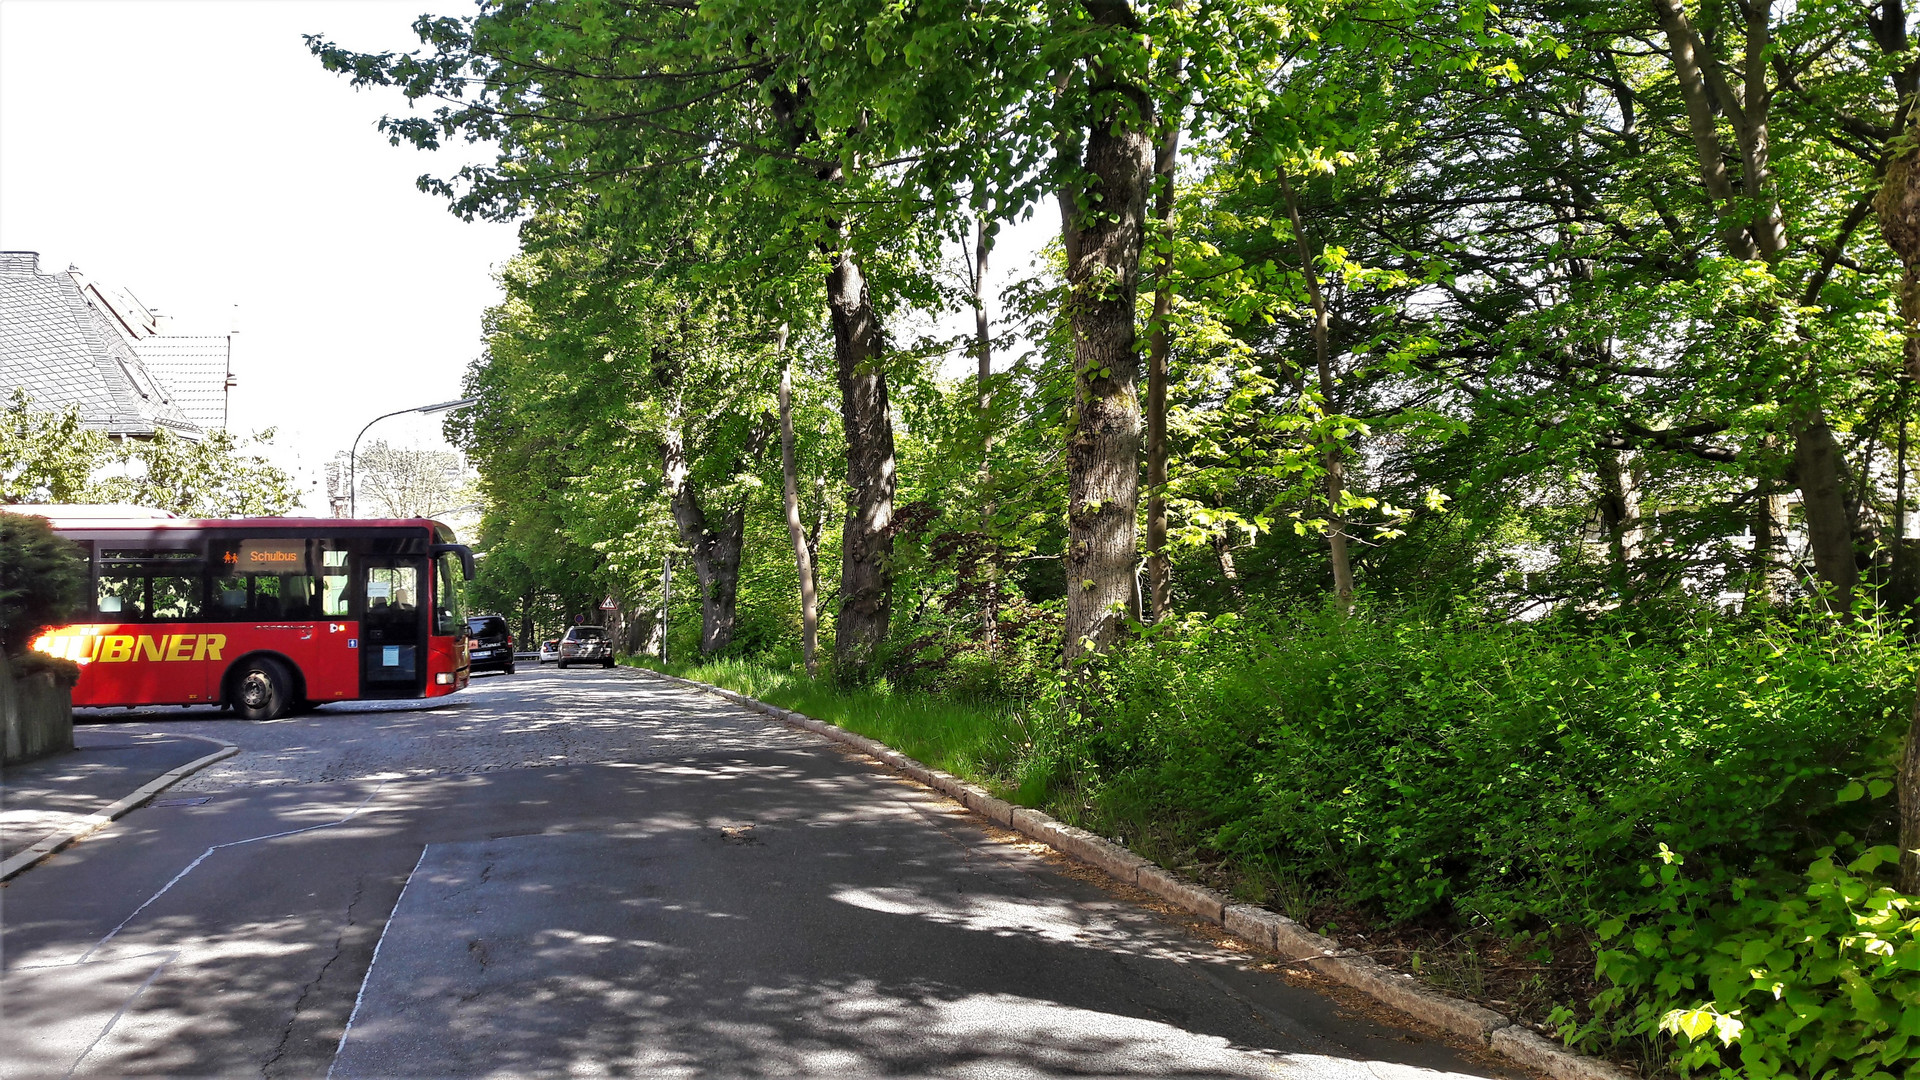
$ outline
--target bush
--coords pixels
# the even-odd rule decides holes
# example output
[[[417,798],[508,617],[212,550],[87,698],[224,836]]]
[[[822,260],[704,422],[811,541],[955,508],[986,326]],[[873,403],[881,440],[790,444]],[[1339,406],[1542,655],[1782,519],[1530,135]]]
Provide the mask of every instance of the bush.
[[[1599,973],[1613,985],[1596,999],[1594,1018],[1582,1026],[1562,1010],[1562,1033],[1571,1041],[1671,1034],[1680,1044],[1673,1062],[1683,1074],[1702,1073],[1721,1077],[1844,1076],[1892,1079],[1920,1072],[1920,900],[1873,882],[1871,872],[1898,859],[1897,848],[1878,845],[1843,867],[1825,849],[1802,875],[1724,880],[1680,874],[1682,858],[1663,848],[1659,864],[1643,867],[1651,895],[1649,919],[1609,921],[1601,930],[1610,945],[1599,954]]]
[[[22,656],[44,628],[67,620],[83,600],[87,577],[86,563],[78,546],[54,534],[45,518],[0,512],[0,651],[11,657]]]
[[[1151,637],[1108,666],[1106,696],[1065,743],[1083,755],[1066,769],[1099,814],[1132,833],[1154,824],[1245,866],[1283,866],[1321,891],[1399,922],[1429,916],[1511,932],[1544,926],[1588,926],[1642,904],[1637,859],[1661,844],[1731,878],[1763,865],[1801,865],[1844,833],[1883,843],[1894,838],[1894,809],[1885,775],[1913,693],[1907,649],[1896,636],[1821,620],[1736,626],[1707,616],[1656,639],[1626,630],[1501,624],[1396,622],[1328,615],[1262,625],[1220,619],[1183,634]],[[1864,797],[1839,801],[1856,784]]]

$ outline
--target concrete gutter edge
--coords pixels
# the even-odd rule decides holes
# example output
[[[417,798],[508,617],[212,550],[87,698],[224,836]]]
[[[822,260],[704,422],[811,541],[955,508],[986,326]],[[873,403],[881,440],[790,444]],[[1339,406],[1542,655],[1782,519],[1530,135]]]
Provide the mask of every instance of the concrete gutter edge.
[[[240,749],[237,745],[204,736],[181,733],[175,736],[211,743],[221,748],[165,773],[103,809],[43,838],[35,844],[0,863],[0,881],[6,881],[45,858],[117,820],[184,778],[216,762],[237,754]]]
[[[635,669],[673,683],[700,690],[851,747],[962,804],[999,825],[1021,833],[1210,921],[1248,944],[1304,966],[1428,1024],[1464,1038],[1507,1059],[1560,1080],[1632,1080],[1631,1075],[1606,1062],[1569,1051],[1493,1010],[1428,989],[1409,975],[1389,969],[1278,913],[1236,902],[1214,890],[1180,877],[1123,847],[1036,810],[1013,806],[971,783],[925,765],[878,742],[823,721],[771,705],[727,689],[641,667]]]

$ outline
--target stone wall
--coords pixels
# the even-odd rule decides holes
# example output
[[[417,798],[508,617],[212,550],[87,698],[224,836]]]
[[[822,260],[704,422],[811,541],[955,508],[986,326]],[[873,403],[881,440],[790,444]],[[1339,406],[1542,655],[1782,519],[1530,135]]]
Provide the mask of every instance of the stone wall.
[[[73,749],[73,731],[71,690],[51,672],[41,672],[16,678],[5,656],[0,654],[0,720],[4,725],[4,741],[0,763],[9,764]]]

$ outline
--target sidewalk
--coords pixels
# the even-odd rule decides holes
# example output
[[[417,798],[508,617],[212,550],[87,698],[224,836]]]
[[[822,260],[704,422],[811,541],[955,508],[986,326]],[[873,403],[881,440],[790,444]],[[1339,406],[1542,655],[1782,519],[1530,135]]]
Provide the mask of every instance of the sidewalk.
[[[89,726],[74,729],[76,750],[0,769],[0,880],[12,875],[44,855],[126,813],[193,770],[185,768],[211,763],[203,760],[238,752],[232,745],[202,737]]]

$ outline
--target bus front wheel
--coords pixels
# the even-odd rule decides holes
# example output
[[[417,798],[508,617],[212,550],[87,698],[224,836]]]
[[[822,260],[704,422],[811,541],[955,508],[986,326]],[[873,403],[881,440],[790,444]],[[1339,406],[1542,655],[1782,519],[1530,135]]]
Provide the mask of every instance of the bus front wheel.
[[[284,666],[271,658],[258,658],[247,663],[234,679],[230,700],[235,711],[244,719],[259,721],[276,719],[290,712],[293,701],[290,678]]]

